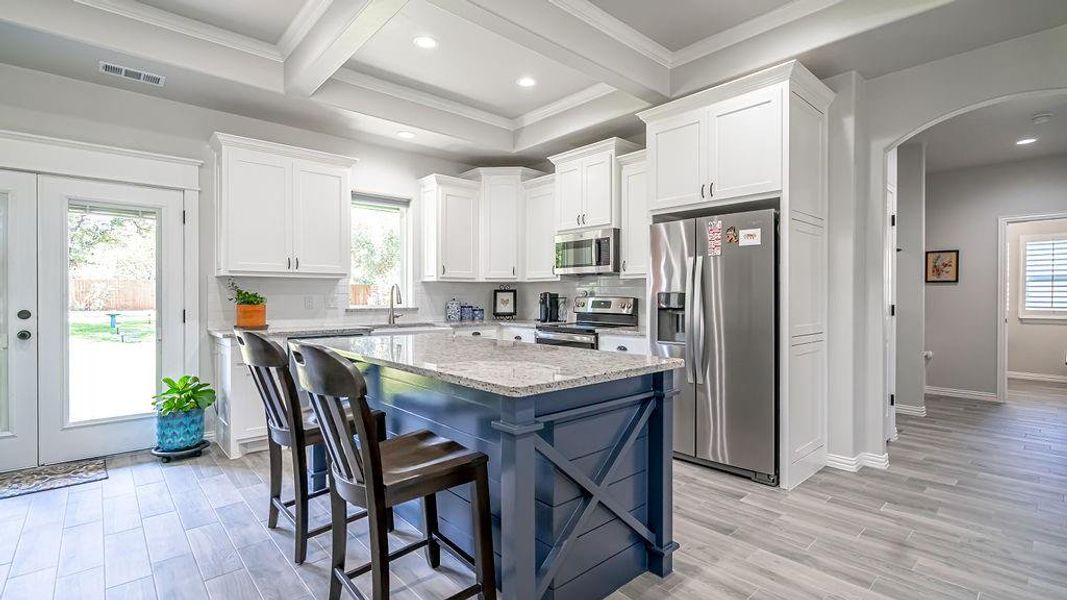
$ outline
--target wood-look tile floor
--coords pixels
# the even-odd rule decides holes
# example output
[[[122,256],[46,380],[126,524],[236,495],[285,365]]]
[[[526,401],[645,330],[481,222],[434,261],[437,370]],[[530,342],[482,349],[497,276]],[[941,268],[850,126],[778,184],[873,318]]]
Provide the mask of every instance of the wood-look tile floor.
[[[1048,386],[1014,390],[1007,405],[929,397],[927,418],[899,417],[900,438],[890,446],[890,469],[848,473],[827,468],[792,492],[759,486],[740,478],[676,462],[676,538],[683,546],[675,556],[675,573],[665,579],[644,575],[613,596],[611,600],[713,599],[975,598],[1067,598],[1067,396]],[[266,530],[266,458],[261,452],[233,462],[214,451],[192,461],[161,465],[145,453],[109,458],[109,480],[0,501],[0,596],[4,600],[29,599],[300,599],[325,597],[328,536],[313,539],[307,564],[296,566],[291,563],[292,535],[284,519],[277,530]],[[393,569],[395,599],[443,598],[469,584],[471,575],[452,561],[435,574],[417,552],[402,559]],[[350,526],[350,565],[367,560],[365,524]],[[416,536],[415,528],[401,522],[393,543],[400,544]],[[325,503],[317,502],[314,519],[326,519]],[[359,584],[369,593],[366,577]]]

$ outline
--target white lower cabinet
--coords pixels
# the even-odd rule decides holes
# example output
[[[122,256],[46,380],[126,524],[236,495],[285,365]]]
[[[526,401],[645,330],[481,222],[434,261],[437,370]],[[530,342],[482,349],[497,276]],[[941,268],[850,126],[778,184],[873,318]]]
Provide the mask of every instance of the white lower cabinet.
[[[647,338],[635,336],[611,335],[600,334],[598,337],[598,349],[604,351],[646,355],[649,354],[649,346]]]
[[[454,335],[457,337],[475,337],[485,339],[498,339],[499,331],[499,327],[490,325],[483,327],[458,327],[454,328]]]
[[[250,444],[262,442],[267,433],[263,404],[251,375],[243,361],[235,337],[213,338],[212,354],[214,371],[214,386],[217,392],[215,428],[215,441],[229,458],[241,457]]]
[[[530,343],[535,343],[534,328],[508,326],[504,326],[500,328],[499,340],[507,340]]]

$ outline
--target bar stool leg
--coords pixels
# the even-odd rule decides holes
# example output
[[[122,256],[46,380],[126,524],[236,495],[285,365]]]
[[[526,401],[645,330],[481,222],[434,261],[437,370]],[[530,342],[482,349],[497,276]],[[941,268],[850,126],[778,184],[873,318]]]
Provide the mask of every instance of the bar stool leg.
[[[332,560],[330,574],[329,600],[340,600],[342,585],[337,570],[344,572],[347,540],[347,503],[335,490],[331,475],[330,487],[331,525],[331,556]]]
[[[298,448],[294,446],[292,450],[293,475],[294,483],[294,515],[295,519],[294,530],[294,562],[299,565],[306,561],[308,534],[308,478],[306,452],[306,448]]]
[[[435,569],[440,566],[440,545],[435,536],[439,531],[438,511],[437,509],[436,494],[429,494],[423,498],[424,529],[427,542],[426,553],[427,561],[430,567]]]
[[[373,600],[386,600],[390,597],[389,556],[389,550],[385,511],[372,507],[369,513],[369,526],[372,566]]]
[[[487,467],[483,465],[477,467],[474,484],[474,493],[472,497],[472,512],[476,554],[475,559],[476,577],[483,590],[479,595],[480,600],[496,600],[496,589],[494,556]]]
[[[272,440],[268,438],[269,474],[269,488],[270,497],[268,517],[268,527],[272,529],[277,527],[279,511],[276,501],[280,502],[282,485],[282,465],[281,446]]]

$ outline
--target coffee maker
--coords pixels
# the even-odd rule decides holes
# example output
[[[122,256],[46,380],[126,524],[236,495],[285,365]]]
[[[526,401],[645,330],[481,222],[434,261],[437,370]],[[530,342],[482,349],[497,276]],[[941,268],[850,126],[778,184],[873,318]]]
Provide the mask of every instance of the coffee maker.
[[[559,302],[559,294],[550,292],[542,292],[539,296],[539,315],[537,320],[540,322],[558,322],[560,319]]]

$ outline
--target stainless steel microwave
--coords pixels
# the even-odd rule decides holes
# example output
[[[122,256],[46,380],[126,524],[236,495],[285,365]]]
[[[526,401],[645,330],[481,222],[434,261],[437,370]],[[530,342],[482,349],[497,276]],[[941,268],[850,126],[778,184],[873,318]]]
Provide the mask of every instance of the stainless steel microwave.
[[[555,273],[559,275],[577,275],[615,273],[619,273],[619,246],[620,234],[618,228],[601,229],[555,235]]]

